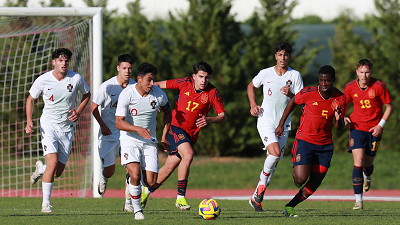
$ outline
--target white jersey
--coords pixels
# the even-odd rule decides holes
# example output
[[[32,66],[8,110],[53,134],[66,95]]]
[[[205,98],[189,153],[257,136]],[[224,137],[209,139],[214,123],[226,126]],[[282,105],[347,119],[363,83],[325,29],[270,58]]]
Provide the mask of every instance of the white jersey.
[[[280,77],[276,72],[274,66],[261,70],[258,75],[253,78],[253,85],[257,88],[263,85],[263,92],[264,98],[261,107],[262,108],[259,114],[259,118],[264,119],[270,124],[275,127],[277,127],[283,114],[284,110],[286,106],[291,99],[285,95],[281,93],[280,89],[285,85],[289,85],[291,93],[297,94],[303,87],[303,81],[300,73],[297,71],[289,67],[287,71]],[[285,123],[284,127],[285,131],[291,130],[291,118],[290,114]]]
[[[52,70],[43,74],[36,79],[29,91],[30,95],[36,100],[40,94],[43,94],[44,108],[40,120],[40,125],[61,132],[68,132],[73,130],[75,123],[69,120],[68,117],[72,114],[68,111],[74,109],[77,97],[77,91],[83,94],[87,94],[90,90],[81,75],[68,69],[67,74],[65,78],[60,81],[55,78]]]
[[[118,102],[118,98],[121,92],[124,90],[119,83],[116,76],[102,83],[92,101],[101,107],[101,117],[104,122],[113,134],[107,136],[103,136],[101,132],[101,127],[98,134],[99,139],[111,141],[115,141],[119,140],[120,132],[115,125],[115,115],[117,107]],[[129,79],[129,85],[137,83],[133,79]]]
[[[169,102],[166,93],[156,86],[155,85],[146,97],[142,97],[138,92],[136,88],[137,84],[133,84],[123,90],[119,96],[117,108],[116,112],[116,116],[120,116],[125,117],[126,122],[132,125],[137,126],[148,129],[151,136],[150,140],[142,137],[136,132],[132,132],[120,131],[120,140],[132,140],[144,143],[158,143],[156,136],[156,117],[159,107],[169,106]]]

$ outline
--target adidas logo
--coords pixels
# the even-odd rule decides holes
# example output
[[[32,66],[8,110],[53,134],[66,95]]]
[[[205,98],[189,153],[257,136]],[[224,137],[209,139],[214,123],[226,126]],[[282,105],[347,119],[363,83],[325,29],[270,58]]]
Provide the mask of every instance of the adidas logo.
[[[314,102],[313,105],[318,105],[318,103],[316,102]]]
[[[358,97],[357,93],[352,96],[354,97]]]
[[[183,94],[185,94],[185,95],[189,96],[189,92],[187,92]]]

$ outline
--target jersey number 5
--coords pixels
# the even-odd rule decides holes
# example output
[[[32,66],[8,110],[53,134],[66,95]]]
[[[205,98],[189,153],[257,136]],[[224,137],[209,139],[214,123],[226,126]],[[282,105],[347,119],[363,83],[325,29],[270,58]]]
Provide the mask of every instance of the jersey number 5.
[[[194,109],[198,107],[199,103],[194,102],[190,101],[188,103],[188,107],[186,109],[189,111],[193,112]]]
[[[328,110],[322,110],[322,116],[325,116],[326,119],[328,119],[328,114],[327,116]]]

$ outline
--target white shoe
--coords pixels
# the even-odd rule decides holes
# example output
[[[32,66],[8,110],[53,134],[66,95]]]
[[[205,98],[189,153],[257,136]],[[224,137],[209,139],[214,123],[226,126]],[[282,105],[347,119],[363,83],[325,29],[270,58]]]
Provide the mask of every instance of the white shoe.
[[[98,188],[98,192],[101,196],[102,195],[105,193],[107,186],[108,178],[107,180],[103,178],[101,178],[99,182]]]
[[[51,207],[53,207],[51,205],[47,203],[47,204],[42,205],[42,209],[41,212],[46,213],[51,213],[52,211]]]
[[[357,201],[354,207],[353,206],[353,210],[359,210],[363,209],[363,201]]]
[[[31,176],[30,181],[30,182],[33,186],[41,177],[43,175],[39,173],[39,170],[43,165],[42,161],[38,160],[36,163],[36,169]]]
[[[134,209],[132,205],[128,203],[124,203],[124,206],[123,211],[126,212],[134,212]]]
[[[142,210],[135,213],[135,220],[144,220],[145,218]]]

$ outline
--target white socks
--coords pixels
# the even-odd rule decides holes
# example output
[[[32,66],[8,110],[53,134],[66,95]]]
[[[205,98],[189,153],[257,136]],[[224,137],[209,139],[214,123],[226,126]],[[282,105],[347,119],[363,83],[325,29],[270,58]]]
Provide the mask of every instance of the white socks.
[[[50,199],[54,183],[55,182],[47,183],[46,183],[42,181],[42,186],[43,200],[42,205],[46,204],[50,204]]]
[[[140,183],[139,186],[135,186],[131,184],[129,184],[129,192],[131,196],[132,205],[135,213],[142,210],[141,205],[141,188],[142,190]]]
[[[362,201],[362,194],[355,194],[356,200],[357,201],[355,202]]]
[[[265,160],[263,170],[260,175],[260,178],[259,185],[263,185],[267,186],[267,183],[268,185],[270,181],[276,168],[276,165],[280,158],[281,157],[274,156],[270,154],[269,154]]]

